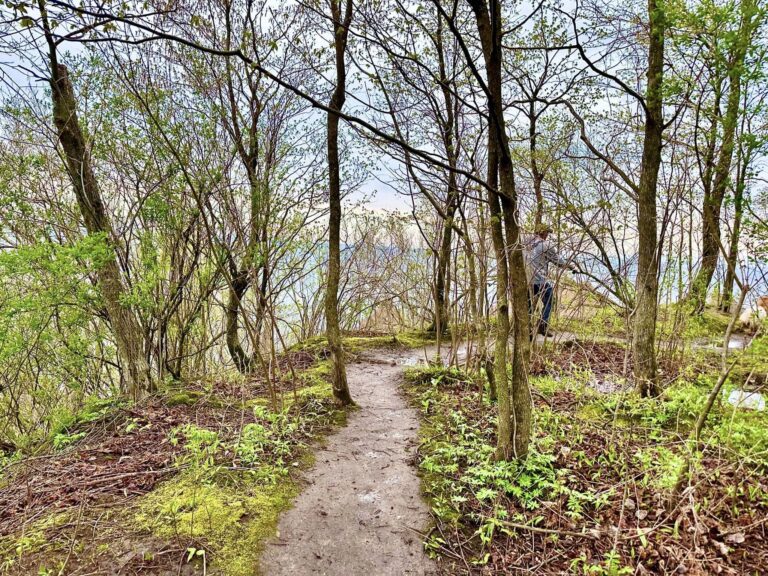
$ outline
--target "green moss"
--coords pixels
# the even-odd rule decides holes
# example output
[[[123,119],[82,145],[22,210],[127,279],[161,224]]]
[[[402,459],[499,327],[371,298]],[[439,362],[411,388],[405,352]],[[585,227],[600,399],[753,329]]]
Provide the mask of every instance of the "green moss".
[[[213,572],[227,576],[244,576],[256,573],[260,554],[266,541],[275,536],[279,514],[289,508],[300,488],[290,477],[288,470],[308,468],[315,461],[311,450],[292,445],[280,434],[265,434],[251,441],[271,443],[268,451],[250,450],[252,469],[231,471],[220,468],[214,463],[213,450],[208,453],[193,444],[193,439],[205,437],[205,429],[184,429],[185,447],[193,455],[199,453],[204,457],[191,458],[191,467],[138,500],[136,511],[132,512],[131,521],[134,526],[159,538],[181,540],[181,544],[209,551]],[[248,424],[239,438],[241,442],[247,440],[246,428],[262,429],[282,420],[297,403],[296,410],[302,412],[304,425],[313,424],[324,426],[343,423],[346,416],[345,410],[336,410],[328,400],[332,395],[330,381],[331,367],[329,361],[323,361],[298,374],[300,387],[295,393],[288,391],[283,395],[284,404],[281,412],[273,414],[263,407],[257,409],[263,424]],[[236,445],[231,451],[240,454]],[[286,434],[292,433],[289,425]],[[206,440],[208,446],[214,441]]]
[[[657,325],[657,330],[660,337],[682,336],[683,340],[688,341],[707,339],[722,339],[729,323],[731,318],[729,314],[726,314],[714,309],[705,309],[701,315],[692,314],[692,309],[690,303],[682,303],[669,306],[661,306],[659,310],[659,321]],[[682,311],[678,306],[683,306]]]
[[[734,355],[738,353],[742,354],[740,360],[734,368],[731,374],[731,380],[740,384],[747,383],[753,386],[763,384],[768,378],[768,336],[762,336],[755,339],[749,347],[742,352],[735,352]]]
[[[401,348],[419,348],[435,342],[434,334],[426,331],[410,330],[391,335],[369,336],[348,336],[343,338],[343,345],[346,352],[353,354],[368,350],[379,348],[390,348],[394,347]],[[323,336],[315,336],[295,345],[290,349],[305,351],[316,354],[327,351],[327,339]]]
[[[202,395],[201,391],[180,391],[169,395],[166,401],[167,406],[188,405],[193,405],[199,401]]]
[[[399,333],[395,337],[398,343],[407,348],[419,348],[431,344],[435,342],[435,334],[425,331],[418,331],[414,330],[412,331],[406,331]]]
[[[604,408],[600,403],[595,402],[593,403],[589,403],[579,406],[576,413],[578,418],[586,421],[597,422],[605,420],[605,416],[606,416]]]
[[[0,572],[5,572],[25,556],[58,546],[56,543],[49,541],[48,532],[57,527],[66,524],[70,519],[70,515],[65,512],[48,514],[42,518],[23,528],[21,532],[0,538]]]
[[[332,372],[332,367],[330,359],[317,362],[312,366],[301,372],[298,376],[302,385],[302,389],[311,388],[321,389],[324,385],[330,387]]]
[[[195,474],[183,474],[167,482],[141,499],[133,519],[137,527],[158,537],[168,539],[181,537],[192,543],[203,543],[212,553],[213,567],[221,574],[229,576],[243,576],[255,574],[260,553],[266,541],[275,536],[279,514],[289,508],[298,491],[297,485],[282,472],[272,469],[273,475],[266,474],[271,468],[265,466],[259,475],[226,474],[220,473],[211,478],[201,479]]]

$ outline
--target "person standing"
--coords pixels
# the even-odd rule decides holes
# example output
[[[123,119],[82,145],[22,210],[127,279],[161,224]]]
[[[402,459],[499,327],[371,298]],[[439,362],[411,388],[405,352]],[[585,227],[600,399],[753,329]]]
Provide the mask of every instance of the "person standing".
[[[529,314],[531,317],[540,299],[542,304],[541,318],[537,327],[537,332],[545,337],[549,335],[549,324],[553,302],[554,285],[548,275],[550,263],[578,274],[578,269],[560,256],[548,241],[549,234],[553,232],[549,225],[539,224],[536,229],[534,236],[530,244],[528,262],[530,273],[529,306]]]

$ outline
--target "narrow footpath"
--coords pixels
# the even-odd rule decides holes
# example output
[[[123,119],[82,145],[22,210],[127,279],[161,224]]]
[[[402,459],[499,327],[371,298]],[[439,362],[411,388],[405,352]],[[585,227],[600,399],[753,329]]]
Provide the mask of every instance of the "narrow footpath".
[[[350,413],[347,426],[328,438],[326,445],[318,448],[315,467],[306,474],[307,485],[297,499],[292,509],[283,514],[279,522],[277,539],[268,544],[260,562],[260,572],[265,576],[302,575],[353,576],[425,575],[435,573],[434,563],[423,552],[419,531],[423,531],[429,524],[428,507],[420,496],[419,481],[411,461],[417,440],[418,421],[416,411],[409,407],[399,391],[404,361],[418,357],[418,352],[403,353],[379,351],[348,367],[348,380],[352,395],[360,409]]]

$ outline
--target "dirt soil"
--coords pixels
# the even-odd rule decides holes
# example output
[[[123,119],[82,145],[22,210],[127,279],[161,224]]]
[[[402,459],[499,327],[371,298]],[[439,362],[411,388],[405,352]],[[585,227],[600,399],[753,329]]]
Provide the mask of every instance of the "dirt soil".
[[[359,409],[350,414],[347,426],[328,438],[326,444],[318,449],[316,466],[306,474],[307,485],[297,499],[293,508],[282,516],[279,522],[277,539],[268,544],[260,564],[261,572],[268,576],[293,575],[416,575],[435,574],[436,566],[423,552],[420,533],[426,529],[429,522],[428,507],[420,496],[420,482],[412,463],[417,438],[418,420],[416,411],[408,406],[399,390],[404,362],[419,355],[415,352],[379,351],[358,359],[357,363],[348,366],[349,387]]]

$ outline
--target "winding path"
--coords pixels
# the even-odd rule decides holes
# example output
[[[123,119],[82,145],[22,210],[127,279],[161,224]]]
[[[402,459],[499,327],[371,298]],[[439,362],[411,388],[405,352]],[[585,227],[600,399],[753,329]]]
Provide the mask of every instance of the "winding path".
[[[380,351],[347,368],[351,394],[361,409],[349,413],[348,425],[329,437],[326,444],[318,449],[316,465],[306,476],[308,484],[296,500],[293,508],[282,515],[279,522],[277,539],[268,544],[260,562],[260,571],[265,576],[300,575],[375,576],[426,575],[435,573],[434,563],[423,553],[419,531],[424,530],[429,523],[428,508],[420,496],[419,481],[411,461],[417,438],[418,423],[416,411],[408,406],[398,389],[402,374],[402,361],[417,354]]]

